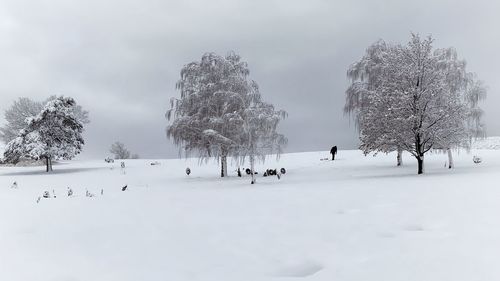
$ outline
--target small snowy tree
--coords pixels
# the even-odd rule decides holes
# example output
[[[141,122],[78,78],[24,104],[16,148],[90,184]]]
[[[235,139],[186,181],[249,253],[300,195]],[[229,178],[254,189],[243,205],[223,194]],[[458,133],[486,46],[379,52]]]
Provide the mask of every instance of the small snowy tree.
[[[70,160],[81,152],[84,142],[82,135],[83,129],[83,125],[74,115],[75,101],[71,98],[61,96],[48,102],[40,113],[33,117],[27,119],[27,125],[16,138],[8,143],[4,153],[5,162],[16,163],[22,158],[28,158],[36,160],[45,159],[46,163],[46,172],[52,172],[52,159],[61,159]]]
[[[419,174],[424,172],[424,154],[432,149],[446,150],[451,158],[451,148],[468,147],[470,139],[483,130],[480,122],[481,112],[477,104],[484,96],[484,88],[476,82],[473,74],[465,72],[465,62],[458,59],[455,51],[451,48],[433,50],[431,37],[423,40],[417,35],[413,35],[407,46],[386,44],[380,41],[369,48],[364,58],[350,69],[351,85],[346,93],[346,112],[350,113],[354,112],[360,132],[361,148],[365,153],[376,152],[385,152],[406,150],[417,159]]]
[[[240,138],[241,143],[241,147],[238,152],[238,156],[243,163],[248,156],[251,168],[252,184],[256,182],[254,175],[256,159],[264,162],[267,155],[275,153],[278,158],[282,152],[283,146],[287,144],[287,140],[285,136],[277,132],[277,128],[280,121],[287,117],[287,113],[282,110],[275,110],[274,106],[260,100],[260,96],[252,98],[247,109],[243,113],[243,134]]]
[[[51,101],[57,99],[57,96],[52,96],[41,102],[32,100],[32,99],[23,97],[15,101],[4,113],[6,124],[2,127],[0,127],[0,138],[4,143],[8,143],[17,137],[21,131],[27,127],[26,119],[34,117],[41,112],[46,104]],[[90,123],[89,115],[88,111],[84,110],[81,106],[75,105],[72,110],[75,116],[82,124],[86,124]]]
[[[124,144],[118,141],[111,145],[110,152],[111,153],[113,154],[115,159],[127,159],[131,158],[131,154],[129,150],[126,148]]]
[[[440,70],[444,72],[443,79],[453,101],[462,105],[463,114],[457,118],[461,118],[450,122],[458,122],[455,126],[460,127],[460,132],[451,135],[447,138],[443,139],[437,144],[435,148],[446,152],[448,156],[448,166],[451,170],[454,166],[452,154],[452,150],[462,148],[470,149],[471,143],[473,139],[481,138],[485,136],[485,128],[482,122],[483,111],[479,106],[479,102],[486,98],[486,89],[481,81],[478,80],[476,74],[472,73],[466,71],[466,61],[459,59],[456,51],[452,48],[439,49],[434,52],[436,56],[439,56],[438,66]]]
[[[201,159],[206,159],[210,157],[215,157],[221,161],[221,177],[227,176],[227,158],[240,149],[240,144],[238,140],[241,135],[243,121],[241,114],[245,109],[248,95],[258,95],[258,88],[255,82],[248,80],[249,70],[246,62],[242,61],[238,55],[231,53],[224,57],[213,53],[205,53],[200,61],[192,62],[183,67],[181,71],[181,78],[176,85],[182,97],[171,99],[171,106],[166,115],[167,119],[172,122],[167,128],[167,137],[174,141],[186,155],[192,152],[197,152]]]

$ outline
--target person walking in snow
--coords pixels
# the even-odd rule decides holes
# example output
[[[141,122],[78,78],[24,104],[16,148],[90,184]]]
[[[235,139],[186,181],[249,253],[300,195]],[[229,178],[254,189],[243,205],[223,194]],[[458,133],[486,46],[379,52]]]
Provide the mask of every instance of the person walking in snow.
[[[335,160],[335,156],[337,153],[337,146],[333,146],[331,149],[330,153],[332,154],[332,161]]]

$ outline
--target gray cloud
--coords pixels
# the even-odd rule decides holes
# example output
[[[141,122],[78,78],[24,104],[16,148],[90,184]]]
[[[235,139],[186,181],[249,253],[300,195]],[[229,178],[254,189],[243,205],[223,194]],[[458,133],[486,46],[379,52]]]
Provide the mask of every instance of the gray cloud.
[[[437,47],[454,46],[469,63],[469,70],[477,72],[490,88],[488,102],[484,104],[489,135],[500,135],[500,126],[495,106],[500,100],[497,64],[499,60],[500,39],[495,28],[500,22],[496,14],[500,7],[495,1],[361,1],[329,1],[323,0],[301,1],[231,1],[227,0],[211,1],[194,0],[188,1],[117,1],[53,1],[1,0],[0,5],[0,110],[4,110],[16,97],[25,96],[41,99],[50,94],[63,94],[75,97],[91,114],[92,123],[87,128],[85,157],[103,157],[112,141],[120,140],[145,157],[169,157],[177,155],[177,149],[165,138],[164,129],[167,124],[164,115],[170,98],[177,95],[175,85],[181,67],[188,62],[199,59],[204,52],[212,51],[223,54],[233,49],[250,64],[252,78],[258,82],[265,99],[289,112],[289,117],[280,127],[290,140],[288,151],[325,150],[334,143],[346,149],[356,147],[357,135],[354,127],[342,111],[347,83],[345,73],[349,64],[361,57],[366,47],[379,38],[394,42],[407,42],[410,32],[434,35]]]

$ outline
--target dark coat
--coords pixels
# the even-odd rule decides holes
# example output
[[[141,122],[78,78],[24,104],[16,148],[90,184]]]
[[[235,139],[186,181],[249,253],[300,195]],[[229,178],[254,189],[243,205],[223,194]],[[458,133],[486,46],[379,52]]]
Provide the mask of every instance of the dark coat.
[[[330,153],[334,155],[337,154],[337,146],[333,146],[331,149]]]

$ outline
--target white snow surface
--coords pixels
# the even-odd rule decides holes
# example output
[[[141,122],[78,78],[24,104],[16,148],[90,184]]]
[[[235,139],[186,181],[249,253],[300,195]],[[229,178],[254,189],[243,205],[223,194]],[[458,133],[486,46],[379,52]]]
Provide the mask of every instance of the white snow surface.
[[[217,164],[198,165],[198,160],[160,160],[161,165],[150,165],[154,160],[127,160],[124,172],[120,167],[120,160],[111,165],[103,161],[65,162],[55,166],[53,174],[45,174],[42,167],[0,167],[0,280],[74,281],[203,280],[249,280],[320,280],[443,281],[500,280],[500,268],[497,264],[500,256],[500,150],[474,150],[469,153],[463,152],[455,156],[456,169],[450,170],[443,167],[447,159],[445,154],[426,155],[426,175],[416,175],[416,161],[406,154],[403,167],[395,167],[396,154],[363,157],[361,151],[339,151],[336,161],[319,161],[328,156],[327,152],[284,154],[278,163],[273,159],[257,169],[286,167],[287,173],[280,179],[258,175],[257,185],[250,185],[250,177],[237,178],[233,164],[229,178],[220,179]],[[35,200],[46,190],[55,191],[57,198]],[[472,155],[483,157],[482,164],[473,164]],[[76,195],[67,198],[67,187],[71,187]],[[184,173],[187,166],[193,171],[189,177]],[[86,189],[97,196],[85,197]],[[14,180],[19,184],[17,189],[10,188]],[[128,185],[127,191],[120,191],[123,185]]]

